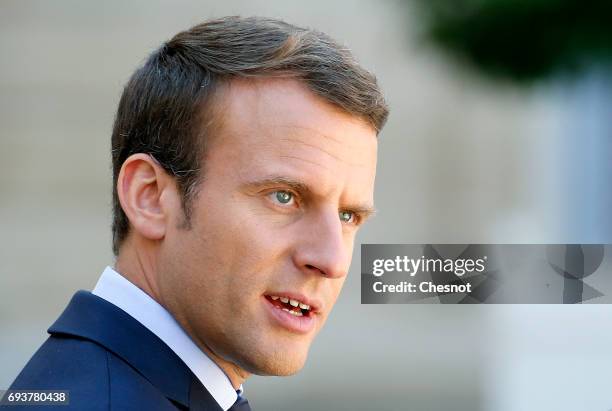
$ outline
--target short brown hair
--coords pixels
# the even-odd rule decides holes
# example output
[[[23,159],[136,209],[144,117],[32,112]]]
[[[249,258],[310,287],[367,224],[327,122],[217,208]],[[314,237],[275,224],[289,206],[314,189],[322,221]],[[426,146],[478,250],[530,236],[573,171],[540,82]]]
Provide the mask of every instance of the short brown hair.
[[[298,79],[320,97],[350,114],[363,118],[378,132],[383,126],[388,115],[388,108],[374,76],[357,64],[349,50],[341,46],[324,33],[291,25],[282,21],[266,18],[226,17],[205,22],[178,34],[149,56],[145,63],[134,73],[125,87],[117,110],[112,137],[113,189],[113,250],[116,256],[129,231],[129,221],[119,202],[116,188],[118,175],[124,161],[132,154],[145,153],[154,157],[166,171],[175,177],[182,196],[186,222],[189,222],[191,201],[196,193],[196,187],[201,178],[202,162],[207,132],[202,125],[211,122],[205,118],[214,112],[206,109],[212,98],[215,88],[224,81],[237,77],[264,77],[287,76]]]

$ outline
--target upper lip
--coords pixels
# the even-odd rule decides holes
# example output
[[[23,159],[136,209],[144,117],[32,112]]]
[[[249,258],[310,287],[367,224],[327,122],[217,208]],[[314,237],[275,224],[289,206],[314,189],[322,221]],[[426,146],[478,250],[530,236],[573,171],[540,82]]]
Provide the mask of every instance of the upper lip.
[[[321,301],[315,298],[310,298],[301,293],[293,291],[271,291],[264,294],[266,296],[270,296],[287,297],[287,298],[299,301],[310,306],[310,313],[319,313],[321,309],[322,305]]]

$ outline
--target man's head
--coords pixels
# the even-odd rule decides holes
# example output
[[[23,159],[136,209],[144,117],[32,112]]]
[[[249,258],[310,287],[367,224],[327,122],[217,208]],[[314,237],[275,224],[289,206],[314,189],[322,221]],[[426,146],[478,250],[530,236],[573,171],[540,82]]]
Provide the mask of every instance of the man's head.
[[[302,368],[312,339],[324,323],[340,291],[350,263],[356,230],[372,209],[376,159],[376,136],[387,118],[387,108],[373,76],[356,64],[349,52],[323,34],[267,19],[231,17],[207,22],[179,34],[150,56],[146,63],[132,76],[121,98],[112,137],[114,189],[113,247],[119,263],[143,273],[140,285],[166,307],[200,347],[206,350],[228,373],[291,374]]]

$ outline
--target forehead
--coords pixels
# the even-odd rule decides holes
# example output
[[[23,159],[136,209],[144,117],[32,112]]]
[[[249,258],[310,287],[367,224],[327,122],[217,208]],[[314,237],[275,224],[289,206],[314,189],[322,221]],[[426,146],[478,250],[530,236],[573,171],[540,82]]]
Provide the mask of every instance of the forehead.
[[[303,83],[290,79],[257,79],[253,80],[235,80],[224,86],[216,100],[222,120],[215,137],[208,147],[208,165],[213,167],[219,161],[241,166],[235,172],[244,177],[256,178],[268,175],[284,175],[315,186],[322,192],[345,192],[352,195],[372,196],[375,173],[377,141],[375,129],[360,118],[347,114],[314,94]]]

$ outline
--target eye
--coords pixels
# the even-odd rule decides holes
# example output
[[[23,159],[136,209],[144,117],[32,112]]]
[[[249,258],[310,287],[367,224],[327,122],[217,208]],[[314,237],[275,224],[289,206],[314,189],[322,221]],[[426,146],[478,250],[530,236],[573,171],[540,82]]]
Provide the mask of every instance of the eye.
[[[275,191],[269,194],[272,200],[273,201],[282,205],[290,205],[294,203],[295,201],[294,195],[290,192],[282,190],[280,191]]]
[[[344,223],[354,223],[356,219],[356,216],[354,212],[348,211],[340,211],[339,214],[340,220]]]

